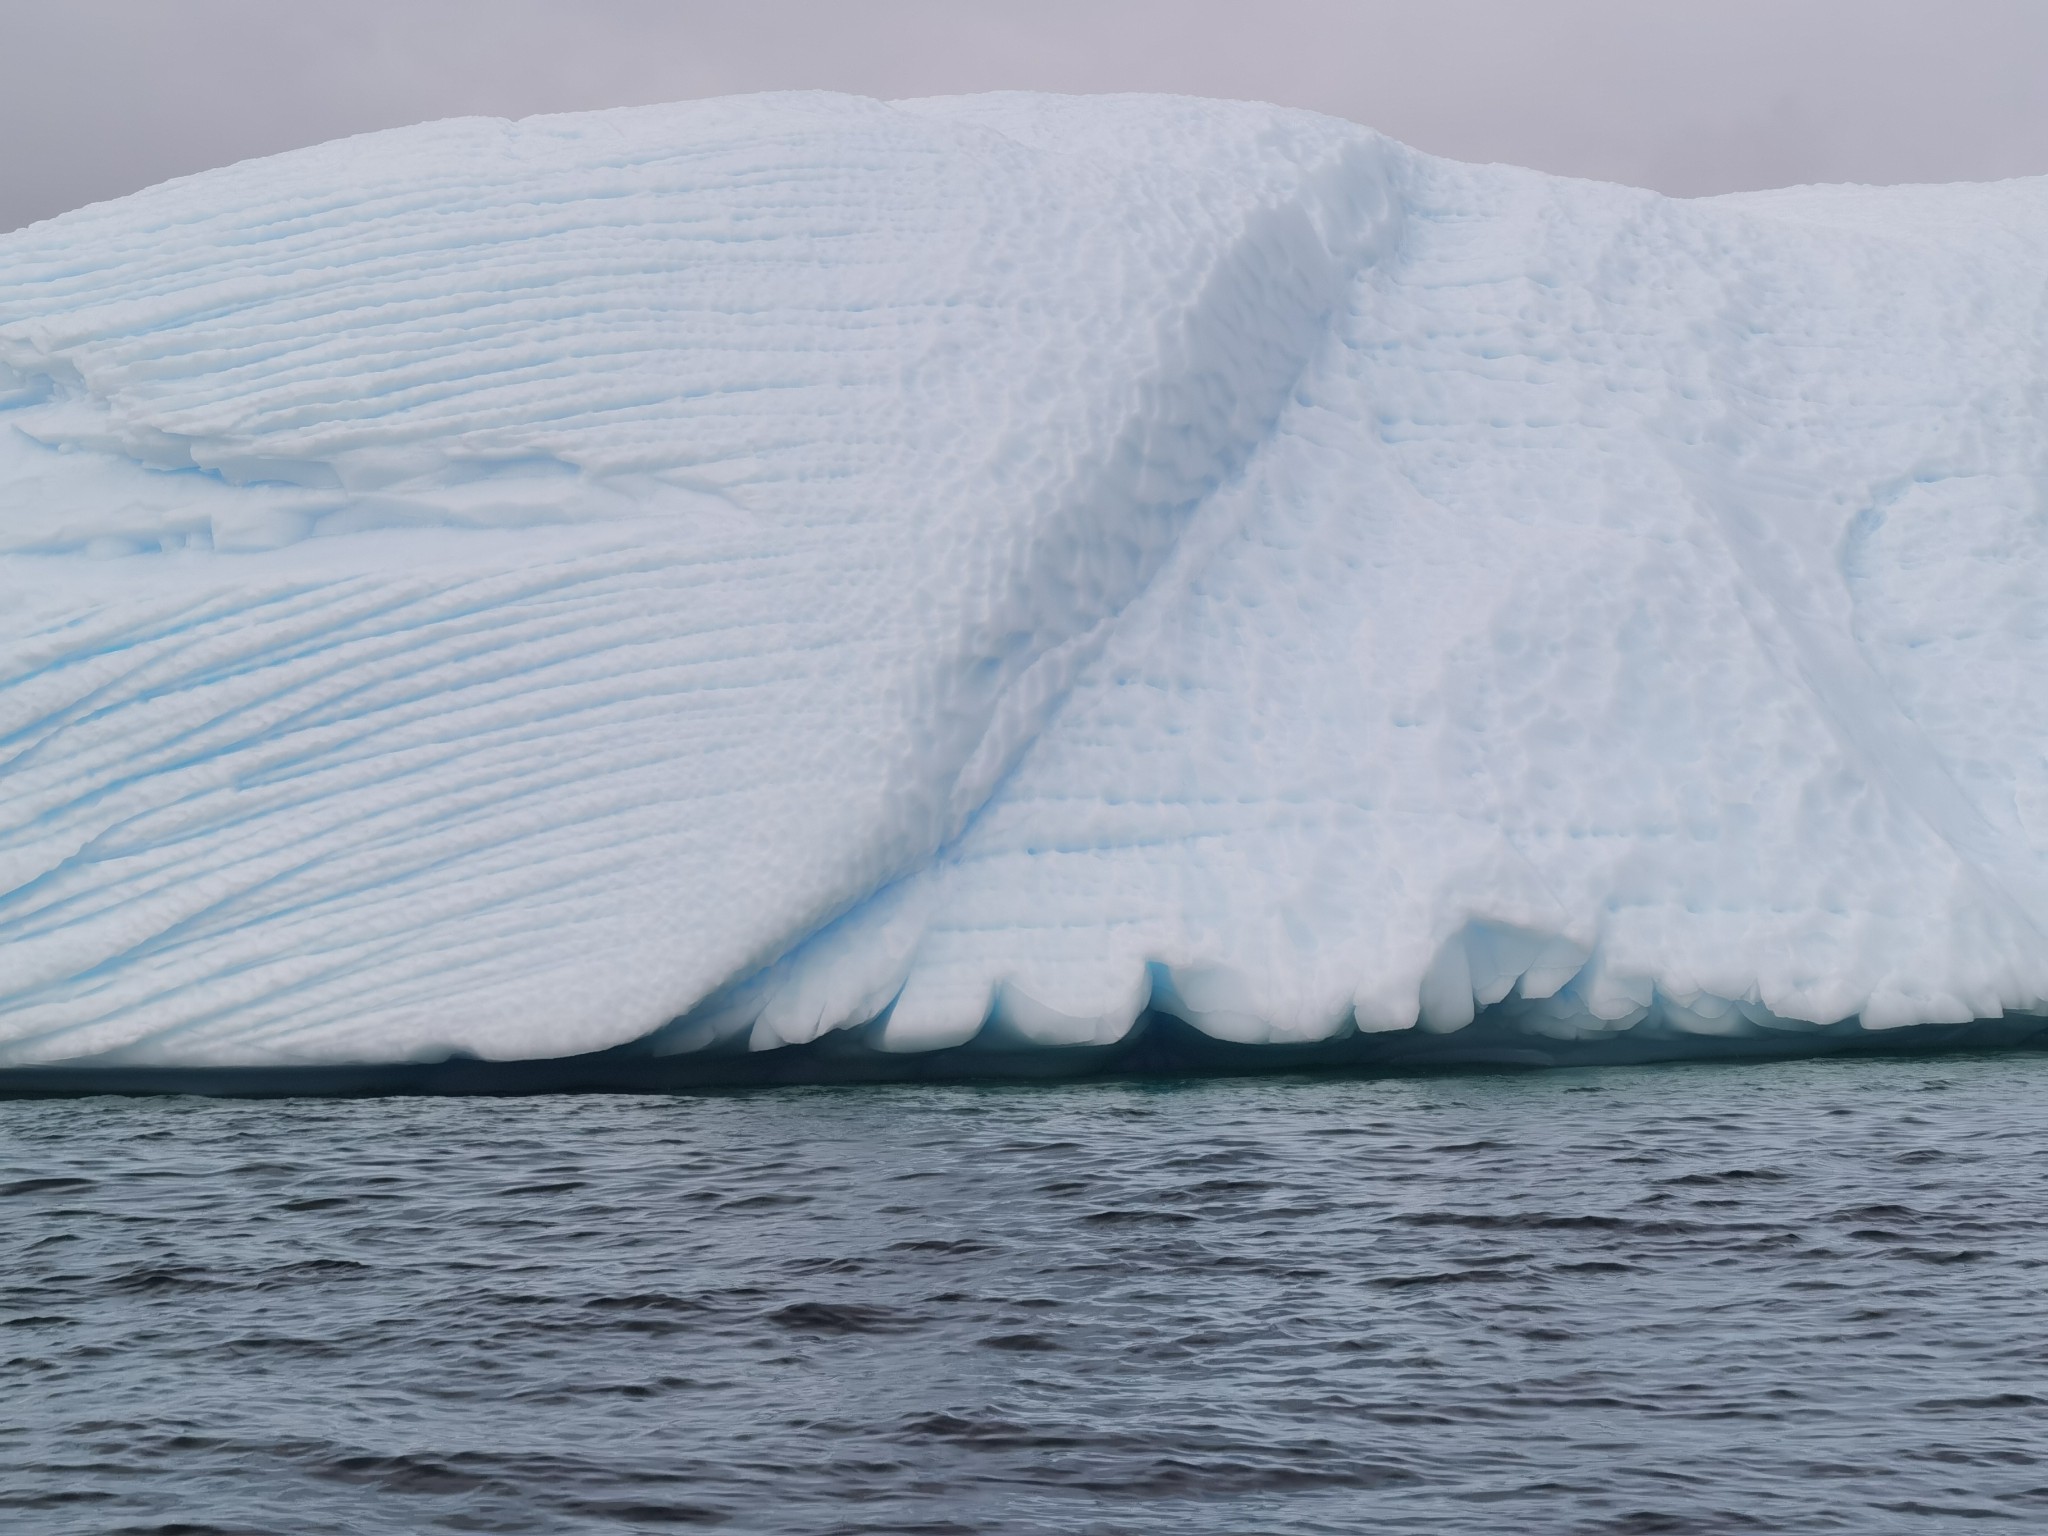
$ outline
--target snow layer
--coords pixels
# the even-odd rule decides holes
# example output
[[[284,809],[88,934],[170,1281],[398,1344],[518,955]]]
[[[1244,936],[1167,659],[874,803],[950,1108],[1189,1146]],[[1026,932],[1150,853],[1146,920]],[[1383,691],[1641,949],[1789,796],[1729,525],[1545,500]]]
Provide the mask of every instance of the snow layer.
[[[1784,1031],[1856,1017],[1869,1029],[2043,1008],[2048,963],[2048,182],[1909,189],[1815,188],[1697,202],[1426,157],[1346,123],[1277,109],[1176,99],[993,97],[897,103],[808,94],[382,133],[190,178],[0,237],[0,1062],[294,1063],[568,1055],[650,1037],[657,1049],[766,1048],[853,1028],[876,1050],[1114,1041],[1149,1004],[1232,1041],[1465,1026],[1482,1007],[1540,1035]]]

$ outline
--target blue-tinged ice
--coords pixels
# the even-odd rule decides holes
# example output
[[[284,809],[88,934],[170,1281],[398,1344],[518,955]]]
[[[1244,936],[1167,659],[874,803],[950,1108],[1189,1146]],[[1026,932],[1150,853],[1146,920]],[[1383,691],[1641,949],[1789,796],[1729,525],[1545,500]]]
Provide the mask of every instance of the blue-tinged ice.
[[[1937,188],[1811,188],[1699,201],[1429,158],[1345,122],[1264,107],[1175,99],[1005,96],[896,103],[802,94],[381,133],[188,178],[0,237],[0,1063],[276,1064],[568,1056],[652,1036],[663,1051],[778,1047],[849,1029],[877,1051],[1115,1042],[1149,1006],[1241,1043],[1465,1028],[1481,1010],[1534,1037],[1746,1034],[1857,1020],[1871,1030],[2048,1008],[2048,180]]]

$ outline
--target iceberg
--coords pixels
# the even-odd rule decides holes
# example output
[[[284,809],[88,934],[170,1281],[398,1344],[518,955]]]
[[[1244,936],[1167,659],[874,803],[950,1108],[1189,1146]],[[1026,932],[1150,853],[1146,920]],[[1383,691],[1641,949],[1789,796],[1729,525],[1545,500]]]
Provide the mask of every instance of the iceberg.
[[[1864,1039],[2048,1011],[2048,180],[1939,187],[1813,187],[1699,200],[1429,157],[1353,124],[1279,108],[1178,98],[997,96],[894,102],[802,93],[377,133],[197,175],[0,236],[0,1068],[20,1074],[486,1062],[828,1060],[872,1076],[934,1060],[1083,1061],[1160,1029],[1238,1053],[1401,1049],[1439,1059],[1618,1042],[1653,1054]]]

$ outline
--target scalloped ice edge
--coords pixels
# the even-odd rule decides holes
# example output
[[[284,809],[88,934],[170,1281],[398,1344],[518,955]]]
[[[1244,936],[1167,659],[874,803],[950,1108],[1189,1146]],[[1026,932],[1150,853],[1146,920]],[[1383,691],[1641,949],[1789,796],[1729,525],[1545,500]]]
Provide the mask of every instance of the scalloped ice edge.
[[[2037,1015],[1866,1031],[1852,1022],[1733,1036],[1672,1036],[1632,1030],[1566,1041],[1528,1035],[1483,1013],[1472,1028],[1449,1036],[1416,1032],[1350,1034],[1315,1043],[1246,1045],[1214,1039],[1170,1014],[1147,1012],[1115,1045],[1017,1049],[979,1038],[964,1045],[916,1053],[878,1051],[844,1030],[771,1051],[720,1050],[660,1055],[640,1042],[580,1056],[494,1061],[463,1055],[421,1061],[253,1066],[170,1066],[86,1061],[0,1069],[0,1099],[114,1094],[248,1097],[720,1092],[758,1088],[876,1084],[1042,1083],[1083,1079],[1157,1080],[1306,1073],[1341,1073],[1374,1076],[1858,1058],[1909,1059],[1972,1053],[2048,1050],[2048,1017]]]

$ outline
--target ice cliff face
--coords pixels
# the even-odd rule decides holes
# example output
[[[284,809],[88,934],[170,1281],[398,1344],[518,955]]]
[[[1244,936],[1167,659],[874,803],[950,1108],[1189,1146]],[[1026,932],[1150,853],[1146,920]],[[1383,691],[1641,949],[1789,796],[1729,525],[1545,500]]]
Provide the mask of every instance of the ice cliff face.
[[[1794,191],[1700,202],[1430,159],[1345,123],[1275,109],[1174,99],[1002,97],[899,103],[798,95],[384,133],[197,176],[0,237],[0,1061],[297,1062],[565,1055],[653,1035],[663,1050],[800,1042],[840,1028],[899,1052],[987,1037],[1050,1046],[1116,1039],[1149,1002],[1233,1041],[1462,1026],[1491,1004],[1538,1034],[1758,1031],[1857,1017],[1869,1028],[2042,1008],[2048,996],[2048,184]]]

